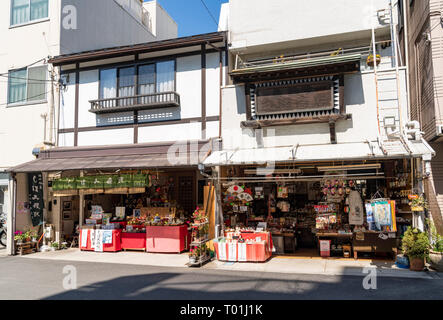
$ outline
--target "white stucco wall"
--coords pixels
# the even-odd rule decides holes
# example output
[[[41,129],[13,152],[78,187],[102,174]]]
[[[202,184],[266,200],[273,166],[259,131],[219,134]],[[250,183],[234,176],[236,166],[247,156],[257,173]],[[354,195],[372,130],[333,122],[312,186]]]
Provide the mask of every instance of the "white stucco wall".
[[[374,7],[371,6],[371,1],[363,0],[338,0],[334,1],[326,0],[297,1],[291,0],[269,1],[265,0],[229,0],[229,19],[230,40],[232,44],[231,50],[239,50],[265,44],[269,45],[281,42],[295,41],[312,38],[323,38],[327,41],[327,37],[342,34],[371,30],[372,22],[375,21],[375,27],[379,26],[378,19],[371,20],[371,15],[375,16],[377,10],[388,8],[389,0],[374,0]]]
[[[222,137],[224,149],[233,150],[237,148],[258,148],[261,144],[265,147],[282,146],[291,146],[296,144],[305,145],[330,144],[330,137],[329,124],[325,123],[271,127],[263,129],[263,139],[253,130],[240,128],[241,121],[246,121],[245,93],[242,85],[223,87]],[[364,72],[349,75],[345,75],[344,99],[347,113],[352,115],[352,120],[344,120],[336,122],[337,143],[363,142],[367,140],[376,141],[378,134],[374,72]],[[405,120],[407,107],[405,82],[404,77],[406,71],[400,70],[400,79],[401,96],[400,103]],[[394,81],[378,89],[390,92],[396,90],[396,82]],[[398,120],[398,111],[396,115]]]
[[[177,67],[177,73],[176,78],[177,82],[176,87],[177,91],[180,95],[181,106],[181,112],[182,118],[186,118],[201,117],[201,57],[199,54],[194,56],[184,57],[176,59]]]

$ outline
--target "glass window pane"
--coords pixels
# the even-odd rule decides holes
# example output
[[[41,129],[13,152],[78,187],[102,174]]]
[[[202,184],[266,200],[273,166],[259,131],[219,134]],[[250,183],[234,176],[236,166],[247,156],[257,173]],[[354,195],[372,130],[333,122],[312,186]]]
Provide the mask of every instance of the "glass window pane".
[[[101,70],[100,73],[100,99],[115,98],[116,96],[117,69],[107,69],[105,70]]]
[[[175,82],[175,61],[167,61],[165,62],[161,62],[157,63],[157,92],[161,92],[174,91],[175,89],[174,80]]]
[[[136,95],[135,94],[135,69],[134,67],[130,67],[128,68],[123,68],[119,69],[119,97],[123,97]]]
[[[11,0],[11,25],[15,25],[24,23],[29,22],[29,8],[29,0]]]
[[[22,70],[10,71],[9,74],[9,81],[8,83],[9,87],[8,92],[8,103],[12,104],[13,103],[26,102],[26,90],[27,80],[26,82],[27,74],[27,69],[20,69]]]
[[[47,69],[46,65],[41,67],[29,68],[28,71],[27,101],[35,101],[44,100],[46,97],[46,91]]]
[[[149,65],[139,66],[139,94],[141,95],[145,95],[155,93],[155,67],[154,63]]]
[[[30,2],[31,6],[30,11],[30,16],[31,14],[30,20],[34,20],[46,18],[48,17],[48,0],[31,0]]]

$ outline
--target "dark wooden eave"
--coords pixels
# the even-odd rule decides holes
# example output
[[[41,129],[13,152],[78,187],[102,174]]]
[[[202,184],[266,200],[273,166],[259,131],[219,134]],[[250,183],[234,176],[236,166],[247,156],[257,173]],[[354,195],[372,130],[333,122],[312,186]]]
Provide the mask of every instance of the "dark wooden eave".
[[[116,47],[84,52],[58,56],[50,59],[49,62],[55,66],[59,66],[64,65],[89,61],[113,58],[130,55],[133,55],[166,50],[189,47],[206,44],[211,45],[217,43],[226,43],[226,32],[222,32],[217,32],[191,36],[152,42],[128,46]]]
[[[276,80],[277,79],[282,80],[300,78],[321,76],[342,74],[359,72],[360,68],[360,63],[358,62],[344,63],[299,68],[291,70],[281,70],[262,72],[243,74],[236,74],[230,73],[231,78],[233,79],[234,83],[247,83]]]
[[[341,120],[347,120],[352,119],[352,114],[338,114],[336,115],[316,116],[300,118],[286,119],[262,120],[253,120],[245,121],[241,122],[241,128],[260,129],[266,127],[280,126],[297,125],[305,124],[322,123],[328,123],[335,122]]]

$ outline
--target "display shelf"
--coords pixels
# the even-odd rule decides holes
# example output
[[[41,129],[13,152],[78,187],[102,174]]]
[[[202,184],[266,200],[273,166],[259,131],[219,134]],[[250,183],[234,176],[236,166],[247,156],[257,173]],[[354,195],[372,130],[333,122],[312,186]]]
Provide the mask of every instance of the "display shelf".
[[[210,241],[209,239],[204,239],[206,240],[196,241],[192,241],[190,245],[192,246],[196,246],[204,244]]]

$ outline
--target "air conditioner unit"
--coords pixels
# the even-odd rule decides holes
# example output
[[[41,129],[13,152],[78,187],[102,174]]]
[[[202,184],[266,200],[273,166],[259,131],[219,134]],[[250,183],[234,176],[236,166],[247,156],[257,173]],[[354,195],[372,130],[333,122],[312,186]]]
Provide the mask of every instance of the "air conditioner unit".
[[[443,135],[443,125],[437,125],[437,136],[442,137]]]

